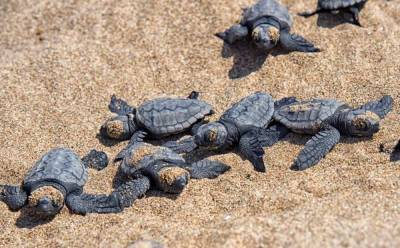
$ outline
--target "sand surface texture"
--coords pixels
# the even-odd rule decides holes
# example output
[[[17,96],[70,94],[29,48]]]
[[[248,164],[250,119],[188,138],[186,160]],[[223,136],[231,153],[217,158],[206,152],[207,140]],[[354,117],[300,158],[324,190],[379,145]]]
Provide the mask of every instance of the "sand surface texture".
[[[381,124],[381,131],[371,139],[344,138],[317,166],[303,172],[293,172],[288,168],[309,137],[291,134],[278,144],[266,150],[267,173],[256,173],[249,162],[232,153],[212,157],[233,166],[230,171],[217,179],[192,181],[179,197],[152,192],[121,214],[77,216],[70,214],[66,208],[48,224],[27,219],[23,212],[10,212],[4,204],[0,203],[0,245],[5,247],[26,246],[35,247],[39,246],[54,247],[81,246],[124,247],[138,239],[155,239],[169,247],[264,247],[268,245],[309,247],[328,246],[400,246],[400,177],[399,164],[390,162],[389,155],[379,152],[379,143],[399,137],[400,21],[400,1],[370,0],[361,13],[362,28],[347,24],[328,14],[317,15],[307,19],[294,15],[294,31],[313,41],[324,52],[313,54],[276,52],[266,55],[246,46],[226,47],[213,34],[226,28],[240,17],[241,8],[250,5],[252,0],[224,1],[201,0],[163,1],[146,0],[94,1],[67,0],[19,1],[0,1],[0,162],[0,183],[21,183],[26,172],[41,155],[54,146],[69,146],[82,156],[92,148],[103,150],[112,158],[127,142],[106,147],[96,137],[100,124],[110,115],[107,109],[110,96],[114,93],[135,105],[161,95],[185,96],[193,90],[200,90],[202,98],[215,106],[216,114],[210,119],[217,119],[229,105],[254,91],[267,91],[277,98],[294,95],[301,99],[317,97],[337,98],[355,106],[390,93],[395,100],[394,109]],[[102,172],[90,170],[90,179],[85,188],[90,193],[110,192],[117,165],[111,165]],[[283,0],[292,14],[317,7],[315,1]]]

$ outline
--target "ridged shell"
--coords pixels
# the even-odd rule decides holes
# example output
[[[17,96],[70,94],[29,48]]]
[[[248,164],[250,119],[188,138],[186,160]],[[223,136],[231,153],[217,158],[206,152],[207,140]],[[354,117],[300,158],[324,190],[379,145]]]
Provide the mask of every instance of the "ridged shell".
[[[242,25],[250,25],[258,19],[262,17],[275,17],[279,21],[283,28],[290,28],[293,23],[292,18],[288,11],[288,9],[277,1],[273,0],[260,0],[255,4],[250,7],[243,12],[243,16],[241,22]]]
[[[65,187],[68,193],[72,191],[82,189],[88,178],[88,171],[77,154],[71,150],[66,148],[55,148],[44,154],[41,158],[30,170],[27,174],[24,180],[24,187],[30,189],[40,184],[41,185],[45,182],[55,182],[60,184]]]
[[[211,114],[212,110],[212,106],[203,101],[194,99],[159,98],[154,100],[148,101],[141,105],[138,109],[136,114],[136,118],[140,125],[142,125],[153,135],[165,136],[167,135],[176,134],[187,130],[194,124],[206,116]]]
[[[307,133],[312,134],[318,131],[322,122],[332,116],[336,111],[339,107],[345,104],[333,99],[316,99],[314,100],[306,101],[295,103],[288,105],[282,107],[282,108],[275,110],[274,119],[280,122],[293,131],[300,133]]]
[[[256,92],[244,98],[234,105],[223,114],[220,120],[226,120],[235,123],[240,129],[244,129],[247,127],[266,127],[270,122],[272,118],[274,111],[274,102],[272,97],[268,94],[260,92]]]
[[[318,4],[321,8],[331,10],[335,10],[340,8],[344,8],[352,6],[358,3],[365,2],[367,1],[365,0],[319,0]]]

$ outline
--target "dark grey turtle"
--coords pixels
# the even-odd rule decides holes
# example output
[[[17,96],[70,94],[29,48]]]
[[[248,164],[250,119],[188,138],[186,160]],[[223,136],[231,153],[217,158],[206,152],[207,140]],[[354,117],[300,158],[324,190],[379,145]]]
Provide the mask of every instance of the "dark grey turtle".
[[[196,179],[209,178],[214,178],[230,169],[230,167],[218,161],[203,160],[190,164],[187,163],[183,157],[166,147],[156,146],[143,142],[146,132],[140,131],[134,134],[127,148],[120,166],[120,170],[125,178],[135,178],[148,177],[150,180],[153,187],[168,193],[180,193],[188,183],[190,178]]]
[[[198,93],[193,91],[187,99],[179,98],[159,98],[145,102],[136,109],[130,106],[123,99],[117,99],[115,95],[112,96],[109,106],[110,111],[119,115],[108,120],[102,125],[101,132],[102,136],[113,139],[122,140],[126,140],[131,138],[133,134],[139,130],[145,131],[154,138],[159,138],[183,132],[188,130],[196,123],[202,120],[207,116],[212,114],[213,110],[212,106],[205,102],[197,99]]]
[[[244,98],[227,110],[218,121],[202,125],[195,131],[195,136],[179,142],[168,142],[163,145],[169,147],[178,152],[190,152],[199,147],[204,147],[221,151],[233,148],[238,147],[240,152],[252,163],[257,171],[264,172],[265,170],[263,159],[264,152],[263,147],[271,145],[287,134],[287,128],[281,125],[277,125],[267,128],[272,119],[275,104],[279,105],[289,103],[295,100],[294,98],[286,98],[276,103],[268,93],[256,92]]]
[[[274,0],[261,0],[243,11],[242,18],[239,24],[234,25],[225,31],[215,35],[230,44],[247,37],[250,35],[252,39],[258,47],[265,50],[269,50],[275,47],[279,43],[286,49],[290,51],[311,52],[319,52],[320,50],[311,43],[297,34],[289,33],[293,23],[292,19],[286,7]]]
[[[119,206],[121,195],[118,191],[109,196],[103,195],[93,195],[84,193],[83,188],[88,179],[88,171],[87,166],[92,166],[95,168],[104,168],[108,161],[106,153],[93,150],[83,159],[86,163],[85,165],[77,154],[67,148],[55,148],[46,153],[28,172],[21,186],[0,185],[0,200],[6,203],[11,210],[16,211],[27,205],[33,208],[38,215],[45,217],[51,217],[58,213],[66,203],[70,210],[75,213],[85,214],[90,212],[103,213],[121,211]]]
[[[274,112],[274,119],[295,132],[307,134],[315,134],[305,145],[304,149],[299,154],[293,165],[293,169],[298,170],[303,170],[316,164],[338,143],[341,135],[361,137],[368,137],[379,131],[379,122],[391,111],[393,103],[393,98],[389,96],[385,96],[378,101],[371,101],[357,108],[352,108],[342,102],[332,99],[317,99],[293,103],[282,107],[278,109]]]
[[[299,15],[305,17],[309,17],[318,13],[326,12],[343,11],[348,12],[352,15],[352,19],[351,23],[357,25],[357,26],[361,26],[360,22],[359,21],[359,13],[364,6],[367,1],[368,0],[319,0],[318,2],[317,9],[314,11],[310,11],[299,13]]]

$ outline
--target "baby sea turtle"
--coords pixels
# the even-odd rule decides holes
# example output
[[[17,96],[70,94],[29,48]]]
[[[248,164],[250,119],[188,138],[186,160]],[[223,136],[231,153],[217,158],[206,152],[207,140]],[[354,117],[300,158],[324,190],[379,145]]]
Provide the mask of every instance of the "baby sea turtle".
[[[384,96],[378,101],[371,101],[357,108],[352,108],[342,102],[332,99],[316,99],[289,104],[278,109],[274,113],[274,119],[295,132],[305,134],[315,134],[306,144],[304,148],[298,156],[293,165],[293,169],[298,170],[303,170],[316,164],[338,143],[341,135],[361,137],[368,137],[379,131],[379,122],[391,111],[393,103],[392,97],[388,96]]]
[[[126,178],[133,178],[148,177],[152,183],[151,185],[155,188],[168,193],[180,193],[188,183],[190,178],[196,179],[209,178],[215,178],[230,169],[230,167],[218,161],[203,160],[190,164],[187,163],[183,157],[166,147],[156,146],[143,142],[146,132],[140,131],[135,133],[123,155],[123,158],[119,169]]]
[[[318,0],[317,10],[313,11],[309,11],[301,13],[299,13],[299,15],[305,17],[309,17],[318,13],[327,12],[342,11],[349,12],[352,16],[352,23],[356,25],[361,26],[360,22],[359,21],[359,13],[364,6],[367,1],[368,0]]]
[[[260,0],[255,4],[248,8],[244,9],[240,23],[234,25],[225,31],[215,35],[230,44],[247,37],[251,34],[252,39],[258,47],[265,50],[269,50],[275,47],[279,43],[286,49],[290,51],[311,52],[319,52],[320,50],[301,36],[290,32],[290,30],[293,24],[292,18],[288,11],[288,9],[275,0]]]
[[[6,203],[11,210],[16,211],[29,204],[38,216],[47,217],[51,217],[58,213],[66,203],[70,210],[75,213],[84,214],[92,212],[101,213],[116,212],[121,211],[120,205],[124,196],[121,192],[115,192],[109,196],[87,194],[83,192],[83,188],[88,179],[88,171],[87,166],[91,166],[95,168],[103,168],[107,165],[108,161],[107,155],[103,152],[93,150],[81,160],[76,153],[67,148],[55,148],[43,155],[29,171],[26,175],[21,186],[0,185],[0,200]]]
[[[199,94],[194,90],[187,99],[179,98],[159,98],[145,102],[136,109],[129,105],[123,99],[117,99],[115,95],[112,96],[109,106],[110,111],[119,115],[106,121],[102,126],[100,131],[103,137],[119,140],[126,140],[131,138],[134,133],[140,130],[145,131],[154,138],[159,138],[187,131],[194,124],[202,120],[207,116],[213,114],[213,110],[212,106],[205,102],[197,99]]]
[[[272,145],[288,133],[288,129],[281,125],[275,125],[267,129],[272,119],[275,106],[281,106],[295,101],[295,98],[285,98],[275,103],[273,99],[268,93],[256,92],[242,99],[226,111],[218,121],[209,123],[199,126],[192,137],[179,142],[169,141],[163,145],[169,147],[178,152],[190,152],[199,147],[205,147],[211,149],[223,151],[231,148],[238,147],[240,152],[251,162],[257,171],[265,172],[265,166],[263,160],[264,151],[262,147]]]

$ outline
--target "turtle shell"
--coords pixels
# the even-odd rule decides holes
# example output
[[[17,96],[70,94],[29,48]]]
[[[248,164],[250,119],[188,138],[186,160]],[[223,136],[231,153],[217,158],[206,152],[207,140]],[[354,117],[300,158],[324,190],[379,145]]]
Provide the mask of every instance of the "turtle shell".
[[[75,191],[81,191],[88,178],[88,171],[77,154],[71,150],[66,148],[55,148],[43,155],[30,170],[25,177],[23,187],[29,192],[31,192],[39,187],[53,185],[57,187],[63,186],[66,194]]]
[[[247,130],[247,128],[258,127],[262,128],[267,127],[271,120],[274,112],[274,102],[272,97],[268,94],[260,92],[256,92],[244,98],[235,104],[222,115],[221,120],[226,121],[232,122],[241,130]]]
[[[138,124],[144,127],[154,136],[165,136],[180,133],[189,129],[194,124],[208,115],[213,114],[212,106],[203,101],[194,99],[164,98],[160,98],[145,102],[137,109],[136,118]]]
[[[155,162],[162,161],[167,162],[172,164],[181,165],[186,163],[182,156],[174,152],[170,149],[166,147],[159,146],[155,146],[147,143],[137,143],[129,150],[127,154],[124,158],[121,164],[121,169],[124,174],[129,175],[133,175],[139,171],[146,171],[153,165],[157,163]]]
[[[368,1],[366,0],[319,0],[318,3],[319,7],[323,9],[332,10],[334,10],[342,8],[346,8],[354,5],[360,3]]]
[[[345,104],[336,100],[332,99],[314,99],[316,100],[305,101],[286,105],[278,109],[274,113],[274,119],[278,121],[293,131],[300,133],[313,134],[318,132],[320,128],[321,123],[333,115],[340,107],[345,106]]]
[[[290,29],[293,23],[291,15],[289,13],[287,8],[278,2],[274,0],[260,0],[255,4],[248,8],[244,10],[241,22],[242,25],[251,26],[259,19],[263,17],[273,17],[279,22],[283,29]]]

